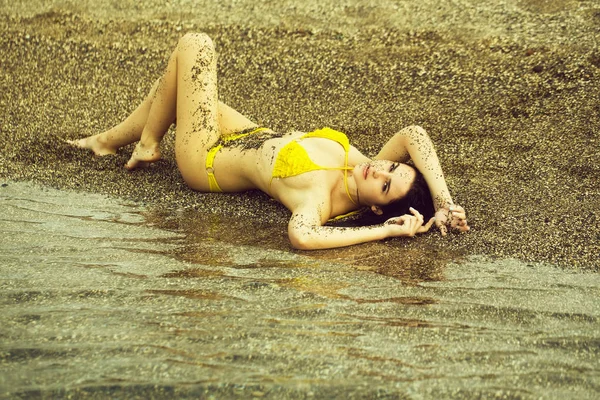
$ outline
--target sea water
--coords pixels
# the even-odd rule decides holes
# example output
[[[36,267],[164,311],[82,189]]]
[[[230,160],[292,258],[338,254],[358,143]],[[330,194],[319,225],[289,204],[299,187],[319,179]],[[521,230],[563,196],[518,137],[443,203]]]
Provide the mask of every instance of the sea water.
[[[25,183],[7,182],[0,189],[0,396],[11,398],[60,397],[117,398],[378,398],[597,398],[600,388],[599,274],[575,271],[548,265],[477,257],[446,263],[439,279],[408,282],[347,263],[342,252],[292,252],[287,245],[270,246],[241,244],[210,231],[221,219],[205,215],[206,224],[197,224],[197,232],[165,228],[145,206],[94,194],[60,191]],[[279,229],[268,234],[278,243],[286,242]]]

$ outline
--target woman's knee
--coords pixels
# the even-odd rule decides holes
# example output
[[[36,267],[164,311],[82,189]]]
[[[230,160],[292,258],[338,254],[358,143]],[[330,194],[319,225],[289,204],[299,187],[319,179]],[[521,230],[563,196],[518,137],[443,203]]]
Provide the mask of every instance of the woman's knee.
[[[207,56],[214,56],[215,50],[214,44],[211,38],[207,34],[203,33],[187,33],[179,39],[178,46],[177,45],[178,51],[183,52],[193,51],[198,52],[198,51]]]
[[[400,133],[406,136],[413,138],[427,136],[427,133],[425,129],[420,126],[416,125],[412,125],[404,128],[398,133]]]

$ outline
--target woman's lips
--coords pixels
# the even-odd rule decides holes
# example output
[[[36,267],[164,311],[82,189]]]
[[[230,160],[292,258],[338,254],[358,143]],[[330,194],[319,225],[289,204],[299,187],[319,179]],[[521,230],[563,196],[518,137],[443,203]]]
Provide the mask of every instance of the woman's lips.
[[[371,170],[371,166],[368,164],[366,165],[365,166],[365,170],[363,172],[363,178],[364,176],[365,180],[367,180],[367,176],[369,176],[369,171]]]

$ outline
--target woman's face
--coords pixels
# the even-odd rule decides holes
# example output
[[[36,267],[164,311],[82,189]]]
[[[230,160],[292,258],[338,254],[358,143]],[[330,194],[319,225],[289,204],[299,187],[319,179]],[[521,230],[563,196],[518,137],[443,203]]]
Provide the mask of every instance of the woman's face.
[[[408,192],[416,176],[416,171],[412,167],[405,164],[386,160],[373,160],[369,162],[357,165],[353,170],[353,174],[356,184],[359,203],[370,206],[379,206],[386,205],[405,196]]]

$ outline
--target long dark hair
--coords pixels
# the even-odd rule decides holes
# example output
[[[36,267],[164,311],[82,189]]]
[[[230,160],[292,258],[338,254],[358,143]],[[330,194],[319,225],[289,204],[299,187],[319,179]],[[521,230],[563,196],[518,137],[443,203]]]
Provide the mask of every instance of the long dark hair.
[[[405,196],[387,205],[380,207],[383,212],[380,216],[368,209],[364,210],[359,216],[335,223],[336,226],[354,226],[375,225],[380,224],[386,221],[390,218],[400,216],[406,214],[411,214],[409,208],[411,207],[415,209],[423,215],[425,224],[435,213],[432,197],[424,177],[415,167],[416,175],[414,181]]]

